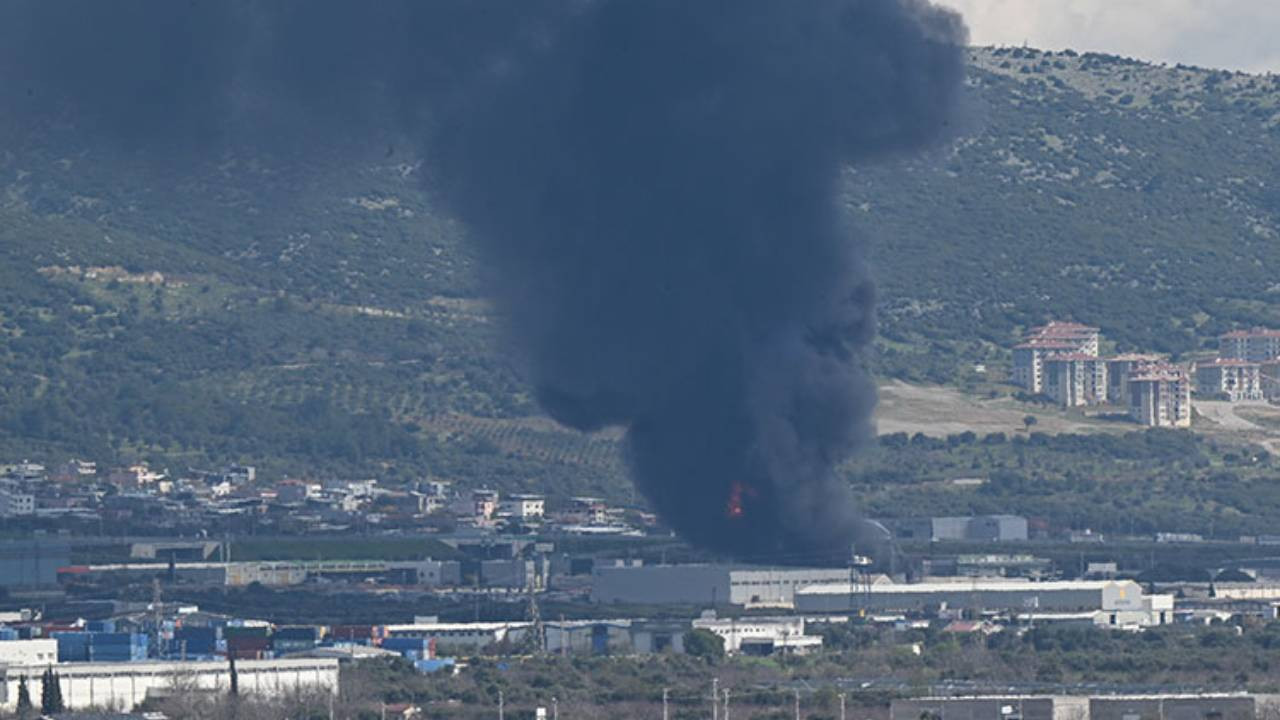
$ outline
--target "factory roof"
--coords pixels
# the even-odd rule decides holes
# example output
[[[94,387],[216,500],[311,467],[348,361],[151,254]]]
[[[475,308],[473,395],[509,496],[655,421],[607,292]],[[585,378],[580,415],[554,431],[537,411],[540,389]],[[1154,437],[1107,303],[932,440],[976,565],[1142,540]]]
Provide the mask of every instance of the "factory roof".
[[[897,583],[866,586],[861,584],[837,583],[817,584],[798,589],[796,593],[809,594],[834,594],[871,593],[876,594],[915,593],[919,594],[969,592],[1045,592],[1098,591],[1117,586],[1135,587],[1137,583],[1128,580],[1066,581],[1042,581],[978,580],[970,582]]]

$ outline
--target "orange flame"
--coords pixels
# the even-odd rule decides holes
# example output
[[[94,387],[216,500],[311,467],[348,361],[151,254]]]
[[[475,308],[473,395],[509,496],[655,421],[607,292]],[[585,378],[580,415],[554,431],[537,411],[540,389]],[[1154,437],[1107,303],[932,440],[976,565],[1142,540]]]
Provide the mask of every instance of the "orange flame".
[[[728,519],[737,519],[743,517],[744,513],[744,497],[756,497],[756,491],[752,488],[745,486],[740,482],[734,482],[731,486],[730,492],[726,504],[725,514]]]

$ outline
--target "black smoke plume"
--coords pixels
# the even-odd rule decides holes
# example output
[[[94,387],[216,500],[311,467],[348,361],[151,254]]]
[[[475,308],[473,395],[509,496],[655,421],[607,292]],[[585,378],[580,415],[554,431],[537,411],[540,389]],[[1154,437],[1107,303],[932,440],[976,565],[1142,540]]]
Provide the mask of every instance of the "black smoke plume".
[[[10,118],[70,117],[90,130],[145,145],[158,141],[193,150],[302,125],[317,135],[350,131],[386,114],[423,130],[433,193],[468,226],[483,255],[511,341],[546,411],[567,426],[585,430],[622,425],[634,480],[662,517],[690,542],[741,557],[782,561],[844,556],[857,531],[848,491],[833,469],[869,431],[875,392],[858,358],[874,332],[872,283],[863,263],[859,238],[842,213],[837,193],[843,168],[928,145],[944,135],[962,84],[965,31],[958,17],[920,0],[291,0],[257,3],[240,0],[9,0],[0,14],[0,100]]]

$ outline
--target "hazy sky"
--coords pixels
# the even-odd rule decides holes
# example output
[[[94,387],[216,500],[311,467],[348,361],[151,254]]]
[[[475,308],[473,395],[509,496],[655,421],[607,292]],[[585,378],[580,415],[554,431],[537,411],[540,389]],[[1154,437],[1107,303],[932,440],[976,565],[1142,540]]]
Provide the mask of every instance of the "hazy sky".
[[[965,13],[975,45],[1027,45],[1047,49],[1095,50],[1157,62],[1182,63],[1218,68],[1280,73],[1280,0],[935,0]]]

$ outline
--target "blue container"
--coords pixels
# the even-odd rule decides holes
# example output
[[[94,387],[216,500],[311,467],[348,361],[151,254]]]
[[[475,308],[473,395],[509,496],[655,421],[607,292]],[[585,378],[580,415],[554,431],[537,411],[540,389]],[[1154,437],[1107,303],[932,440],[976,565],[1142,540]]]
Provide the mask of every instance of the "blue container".
[[[4,627],[0,627],[0,641],[13,641],[19,639],[19,634],[16,629]]]
[[[183,651],[185,642],[185,652],[189,655],[214,655],[218,649],[219,634],[217,628],[211,627],[183,627],[175,630],[171,648],[172,652],[180,655]]]
[[[106,620],[88,621],[85,626],[87,631],[97,633],[114,633],[116,629],[115,620],[107,619]]]
[[[439,658],[435,659],[414,661],[415,668],[420,672],[426,674],[453,669],[455,662],[454,658]]]
[[[90,643],[89,634],[81,632],[56,632],[51,635],[58,643],[58,662],[86,662],[90,660]]]
[[[428,649],[430,641],[426,638],[410,637],[394,637],[384,639],[381,644],[382,648],[398,652],[413,650],[419,652],[424,652]]]

